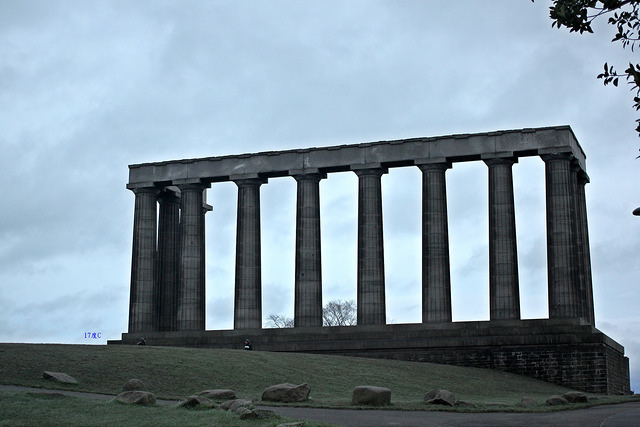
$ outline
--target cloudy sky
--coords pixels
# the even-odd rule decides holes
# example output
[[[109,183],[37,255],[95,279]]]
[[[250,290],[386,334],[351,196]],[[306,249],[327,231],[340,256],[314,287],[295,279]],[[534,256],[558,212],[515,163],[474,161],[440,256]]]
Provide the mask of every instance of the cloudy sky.
[[[632,389],[640,389],[640,289],[640,219],[630,214],[640,203],[638,188],[640,162],[631,93],[625,88],[604,87],[596,78],[605,60],[623,70],[633,54],[610,42],[614,32],[603,23],[593,35],[578,35],[551,28],[547,1],[330,1],[112,1],[0,1],[0,178],[3,190],[0,205],[0,341],[103,344],[127,329],[134,196],[126,186],[129,164],[187,158],[543,126],[570,125],[587,155],[587,194],[597,327],[623,345],[631,359]],[[447,173],[454,320],[486,320],[489,316],[488,287],[487,173],[483,162],[457,163]],[[420,171],[415,168],[393,169],[383,177],[387,310],[390,323],[420,322]],[[527,157],[514,166],[522,315],[526,318],[547,317],[546,259],[543,161]],[[262,187],[263,312],[293,316],[295,185],[293,178],[277,178]],[[356,298],[357,177],[352,173],[331,174],[321,185],[324,300]],[[215,209],[207,215],[207,329],[232,328],[236,192],[234,183],[214,184],[206,196]],[[85,332],[101,332],[101,340],[85,339]]]

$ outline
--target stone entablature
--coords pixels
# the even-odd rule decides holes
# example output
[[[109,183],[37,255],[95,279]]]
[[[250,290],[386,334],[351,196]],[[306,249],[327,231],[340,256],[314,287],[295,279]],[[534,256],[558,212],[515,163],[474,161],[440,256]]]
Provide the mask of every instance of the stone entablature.
[[[472,161],[495,157],[522,157],[564,152],[571,154],[581,170],[586,171],[585,155],[569,126],[550,127],[419,138],[290,150],[158,162],[130,165],[128,189],[153,185],[169,185],[187,181],[210,182],[230,181],[241,175],[258,175],[262,178],[292,176],[303,171],[317,170],[326,173],[352,170],[352,166],[373,165],[385,168],[416,165],[424,163]]]
[[[358,144],[131,165],[128,187],[135,195],[129,333],[205,330],[205,214],[210,208],[206,203],[206,189],[217,182],[233,181],[238,188],[234,321],[234,330],[262,328],[260,206],[260,189],[271,177],[292,176],[297,183],[295,274],[295,327],[322,326],[322,293],[319,183],[329,173],[350,171],[358,176],[358,231],[357,286],[358,326],[385,324],[385,283],[381,177],[392,167],[418,167],[422,172],[422,323],[451,323],[451,294],[446,187],[446,173],[455,162],[482,161],[487,165],[489,194],[489,252],[490,320],[520,320],[520,309],[512,168],[522,156],[540,156],[545,164],[546,194],[549,318],[582,319],[594,326],[593,300],[585,196],[586,183],[585,156],[569,126],[563,126]]]

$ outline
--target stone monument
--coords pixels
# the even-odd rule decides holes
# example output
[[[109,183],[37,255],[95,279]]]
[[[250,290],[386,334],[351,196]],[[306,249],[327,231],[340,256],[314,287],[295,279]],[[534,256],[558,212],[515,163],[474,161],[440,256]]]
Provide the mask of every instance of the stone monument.
[[[629,366],[623,347],[595,328],[595,322],[585,192],[587,182],[586,157],[569,126],[562,126],[345,145],[131,165],[128,187],[135,195],[129,326],[118,343],[133,344],[143,335],[149,345],[239,348],[247,337],[257,349],[273,351],[294,351],[424,361],[501,369],[596,393],[629,393]],[[489,202],[489,271],[490,321],[452,322],[448,227],[445,174],[455,162],[482,161],[487,165]],[[422,324],[386,325],[381,176],[396,167],[418,167],[422,172]],[[322,328],[322,292],[319,183],[328,173],[353,172],[358,178],[357,326]],[[294,329],[262,329],[261,284],[260,189],[270,178],[289,176],[297,181]],[[521,320],[512,169],[520,157],[539,156],[545,163],[549,319]],[[205,213],[212,208],[206,204],[206,188],[223,181],[233,181],[238,189],[234,331],[205,331]]]

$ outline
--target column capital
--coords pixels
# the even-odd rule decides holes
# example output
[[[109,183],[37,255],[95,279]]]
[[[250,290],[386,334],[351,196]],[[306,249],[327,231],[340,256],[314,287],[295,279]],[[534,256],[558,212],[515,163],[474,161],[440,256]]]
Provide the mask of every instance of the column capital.
[[[157,195],[160,191],[157,187],[153,186],[135,187],[131,187],[127,186],[128,189],[132,191],[135,195],[142,194],[152,194]]]
[[[232,175],[228,178],[239,186],[259,186],[268,182],[268,179],[261,177],[257,174],[241,174],[237,175]]]
[[[319,181],[327,178],[327,174],[318,171],[318,169],[315,169],[315,172],[308,170],[294,170],[289,172],[292,177],[298,182],[303,181]]]
[[[561,160],[572,161],[570,160],[576,159],[572,152],[568,151],[557,151],[559,150],[552,151],[540,150],[539,156],[545,163],[550,161]]]
[[[498,155],[486,155],[488,156],[482,155],[482,159],[487,166],[500,165],[508,165],[510,166],[518,162],[518,158],[512,155],[514,153],[507,153],[509,154],[504,156]]]
[[[372,164],[359,164],[350,166],[350,170],[354,172],[358,176],[376,176],[380,177],[384,174],[388,173],[388,168],[382,167],[380,163],[374,163]]]
[[[166,188],[158,192],[158,201],[162,203],[163,202],[179,202],[180,200],[180,193],[167,188]]]
[[[176,182],[172,183],[179,188],[181,192],[187,190],[202,190],[202,191],[208,188],[210,188],[210,184],[208,183],[204,183],[199,181],[189,181],[185,180],[185,181]]]
[[[590,182],[590,179],[587,173],[581,170],[578,173],[578,184],[582,185],[583,186]]]
[[[579,163],[575,158],[572,162],[571,167],[571,171],[576,173],[577,174],[577,178],[578,184],[583,185],[583,186],[591,181],[587,173],[582,168]]]
[[[413,163],[423,171],[438,170],[445,171],[452,168],[452,163],[447,161],[444,159],[426,159],[422,160],[417,160]]]

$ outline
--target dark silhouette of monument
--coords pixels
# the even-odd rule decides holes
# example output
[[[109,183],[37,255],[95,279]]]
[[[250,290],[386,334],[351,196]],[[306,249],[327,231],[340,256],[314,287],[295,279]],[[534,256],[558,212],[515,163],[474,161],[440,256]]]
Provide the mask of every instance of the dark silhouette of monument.
[[[585,156],[569,126],[562,126],[358,144],[131,165],[128,187],[135,195],[129,328],[116,343],[135,344],[143,333],[148,345],[241,348],[247,338],[257,350],[306,352],[423,361],[501,369],[596,393],[629,393],[629,365],[623,347],[595,328],[595,323],[585,193],[586,175]],[[483,161],[488,167],[489,203],[489,257],[490,321],[452,322],[445,172],[456,162]],[[381,176],[393,167],[419,167],[422,173],[422,324],[386,325]],[[329,173],[353,171],[358,177],[357,327],[322,327],[322,292],[319,182]],[[286,329],[262,329],[261,287],[260,188],[271,177],[293,176],[297,183],[295,274],[295,328]],[[523,156],[540,156],[545,164],[549,319],[521,320],[520,309],[512,166]],[[234,331],[205,331],[205,214],[210,209],[204,196],[206,188],[224,181],[236,182],[238,190]]]

